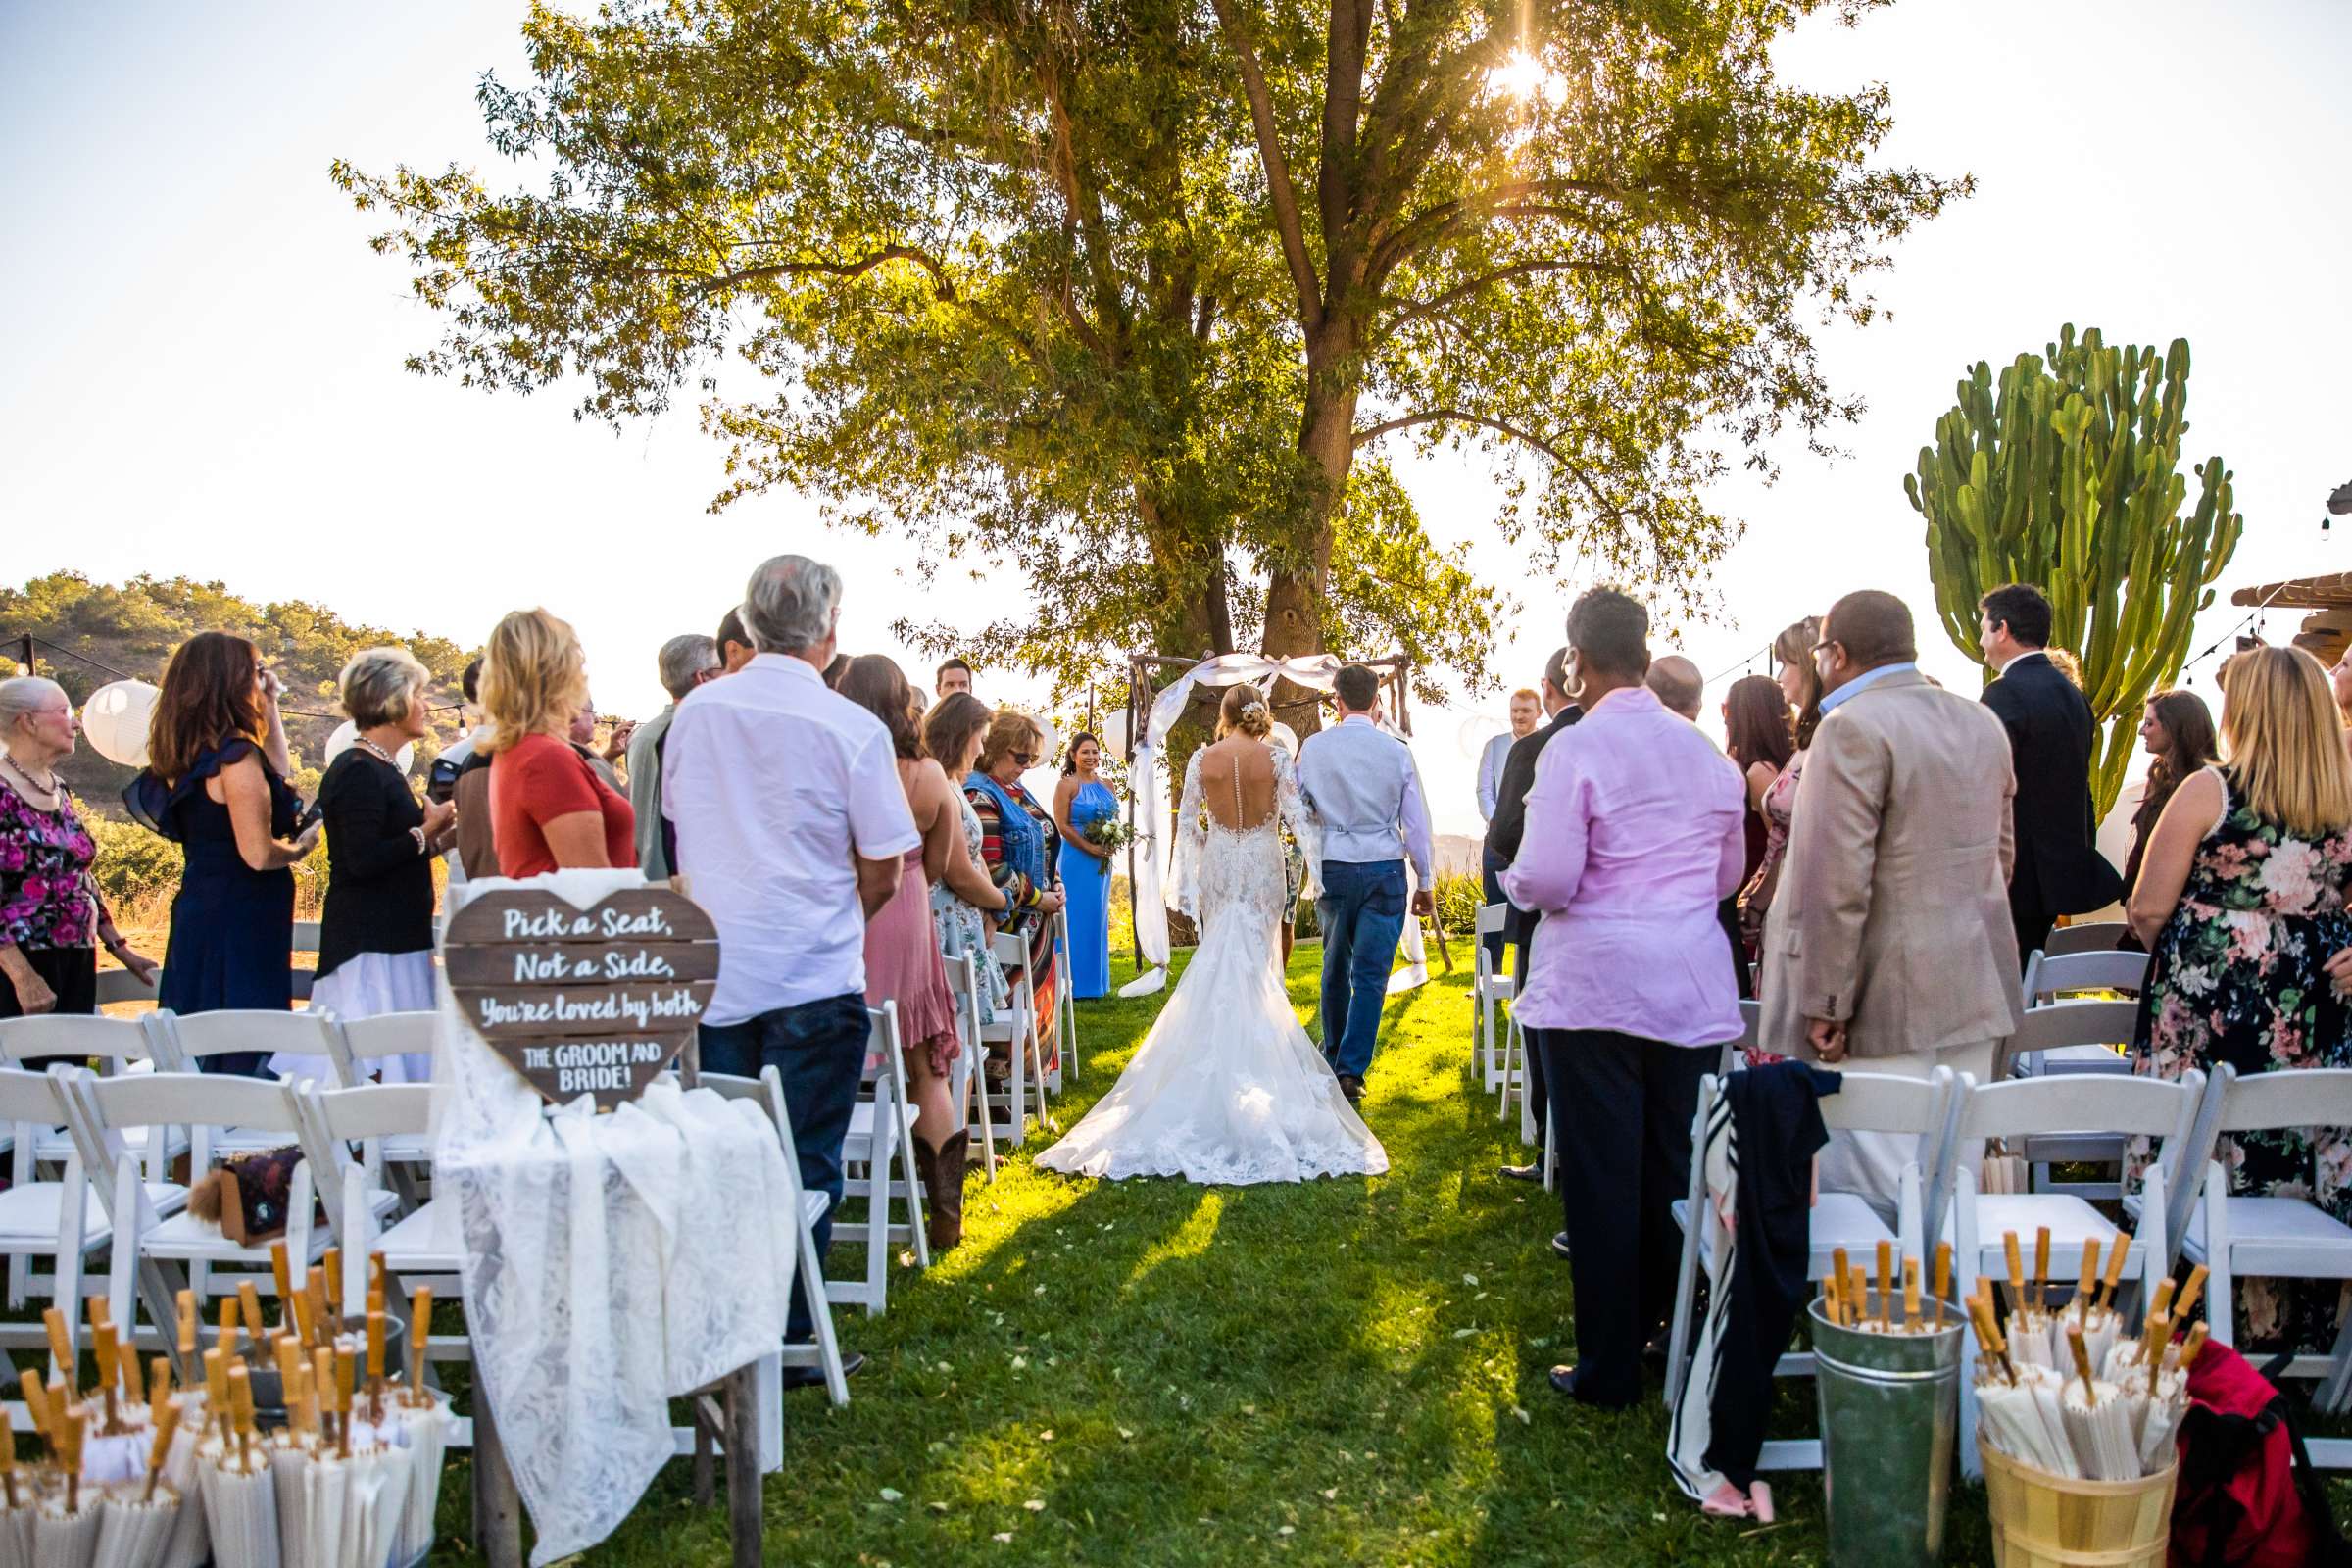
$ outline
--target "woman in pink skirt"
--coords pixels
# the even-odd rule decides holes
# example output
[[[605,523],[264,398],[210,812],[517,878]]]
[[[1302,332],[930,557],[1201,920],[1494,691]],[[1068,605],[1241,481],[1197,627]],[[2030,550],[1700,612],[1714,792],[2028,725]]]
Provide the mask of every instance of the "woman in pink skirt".
[[[930,884],[942,874],[951,855],[963,856],[960,797],[937,761],[923,756],[919,736],[919,710],[914,692],[893,660],[868,654],[852,659],[836,689],[879,717],[892,736],[900,778],[924,844],[906,856],[899,891],[867,924],[864,950],[867,1004],[896,1002],[910,1100],[916,1111],[913,1137],[919,1176],[924,1184],[928,1239],[935,1252],[953,1249],[960,1240],[967,1129],[949,1092],[950,1074],[960,1048],[955,1009],[931,914]]]

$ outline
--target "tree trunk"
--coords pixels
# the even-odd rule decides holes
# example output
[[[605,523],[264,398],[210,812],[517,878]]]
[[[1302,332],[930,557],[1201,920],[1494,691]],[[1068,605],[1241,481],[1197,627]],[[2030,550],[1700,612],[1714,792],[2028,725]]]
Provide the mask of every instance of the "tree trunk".
[[[1345,317],[1309,335],[1307,388],[1298,445],[1299,454],[1312,467],[1317,484],[1301,528],[1299,557],[1269,573],[1262,651],[1271,658],[1288,658],[1326,652],[1325,609],[1336,517],[1352,465],[1354,420],[1360,388],[1352,368],[1356,334]],[[1276,714],[1302,736],[1320,726],[1320,695],[1283,681],[1275,693]]]
[[[1172,657],[1198,658],[1203,653],[1224,654],[1235,650],[1220,536],[1184,514],[1183,503],[1138,488],[1135,494],[1137,515],[1167,597],[1152,626],[1156,651]]]

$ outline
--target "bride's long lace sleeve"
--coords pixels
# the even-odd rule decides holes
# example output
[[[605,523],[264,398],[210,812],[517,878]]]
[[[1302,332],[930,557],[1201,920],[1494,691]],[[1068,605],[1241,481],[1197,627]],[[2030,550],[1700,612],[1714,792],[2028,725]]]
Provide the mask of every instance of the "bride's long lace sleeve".
[[[1274,747],[1273,758],[1278,809],[1304,858],[1305,875],[1302,896],[1310,898],[1320,896],[1320,826],[1306,807],[1297,776],[1296,765],[1289,754],[1279,747]]]
[[[1201,750],[1196,750],[1189,760],[1174,830],[1173,866],[1167,899],[1168,906],[1198,922],[1200,916],[1199,900],[1202,854],[1205,842],[1200,763]]]

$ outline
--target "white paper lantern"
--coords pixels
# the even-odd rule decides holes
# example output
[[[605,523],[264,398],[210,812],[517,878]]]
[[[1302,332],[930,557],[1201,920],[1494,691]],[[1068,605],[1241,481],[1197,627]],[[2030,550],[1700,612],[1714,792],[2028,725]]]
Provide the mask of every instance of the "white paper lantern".
[[[136,679],[123,679],[96,689],[83,704],[80,716],[82,732],[93,749],[109,760],[124,766],[141,767],[147,766],[150,719],[160,693],[156,686]]]
[[[1482,757],[1486,746],[1497,735],[1507,732],[1507,724],[1497,724],[1491,716],[1474,713],[1461,721],[1456,730],[1457,745],[1463,757],[1474,760]]]
[[[1295,760],[1298,755],[1299,745],[1295,729],[1284,722],[1276,721],[1272,726],[1268,739],[1283,749]]]
[[[1100,713],[1101,738],[1106,753],[1114,757],[1123,757],[1129,746],[1130,714],[1124,706]]]
[[[359,735],[355,722],[347,719],[331,733],[325,745],[321,767],[329,766],[342,753],[351,749],[357,742]],[[414,760],[415,747],[412,742],[403,746],[395,758],[395,765],[404,776],[410,772]]]

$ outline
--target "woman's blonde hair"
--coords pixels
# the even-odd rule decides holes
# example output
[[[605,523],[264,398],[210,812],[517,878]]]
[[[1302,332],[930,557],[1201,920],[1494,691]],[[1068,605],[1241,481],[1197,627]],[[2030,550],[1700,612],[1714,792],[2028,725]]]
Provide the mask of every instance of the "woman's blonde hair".
[[[563,736],[588,695],[584,652],[571,626],[542,609],[512,612],[496,625],[484,649],[477,696],[493,729],[483,749],[491,754],[509,749],[534,733]]]
[[[1044,731],[1037,721],[1029,715],[1012,708],[1004,708],[997,710],[990,723],[976,767],[983,774],[992,773],[1006,755],[1019,751],[1028,743],[1034,753],[1042,751]]]
[[[2277,823],[2297,837],[2321,837],[2352,826],[2352,761],[2348,761],[2342,728],[2325,673],[2316,659],[2300,649],[2263,647],[2242,652],[2225,663],[2221,676],[2225,699],[2222,733],[2244,805],[2262,818]]]
[[[1217,729],[1218,739],[1237,732],[1263,741],[1272,731],[1272,718],[1263,697],[1255,688],[1246,684],[1236,684],[1227,690],[1221,702]]]
[[[388,723],[405,721],[430,679],[429,670],[405,648],[388,646],[362,650],[341,668],[338,685],[343,708],[357,729],[364,731]]]

